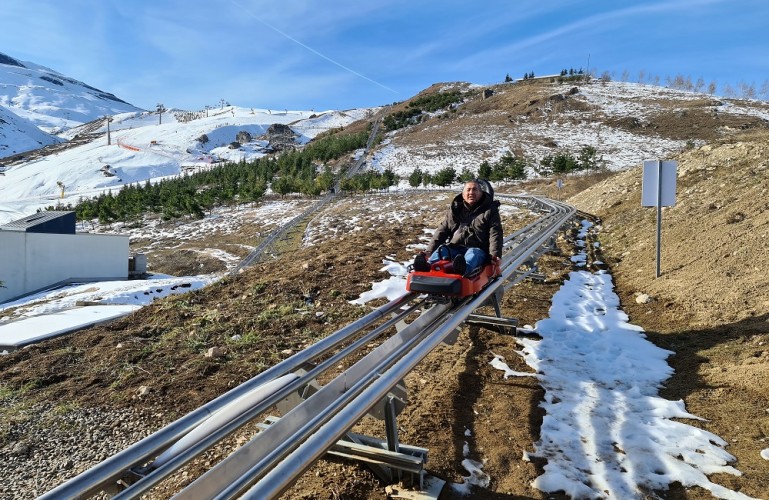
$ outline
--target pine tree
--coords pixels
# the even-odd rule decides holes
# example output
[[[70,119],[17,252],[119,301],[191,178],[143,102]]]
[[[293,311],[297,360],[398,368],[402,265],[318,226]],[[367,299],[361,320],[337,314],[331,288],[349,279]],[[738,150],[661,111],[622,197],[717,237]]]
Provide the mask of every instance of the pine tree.
[[[456,178],[456,172],[454,168],[450,167],[445,167],[437,172],[434,177],[433,180],[436,185],[443,187],[450,185]]]
[[[422,182],[423,178],[423,174],[422,170],[417,167],[412,172],[409,176],[408,180],[409,184],[412,188],[417,188]]]
[[[485,160],[480,164],[479,169],[478,176],[481,178],[485,179],[489,179],[491,176],[492,170],[491,166],[487,160]]]

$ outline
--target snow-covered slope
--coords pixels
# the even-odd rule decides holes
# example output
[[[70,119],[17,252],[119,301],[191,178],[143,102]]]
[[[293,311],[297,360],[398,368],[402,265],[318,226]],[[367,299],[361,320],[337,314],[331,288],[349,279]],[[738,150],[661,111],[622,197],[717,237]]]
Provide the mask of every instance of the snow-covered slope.
[[[717,99],[709,94],[635,83],[594,81],[577,87],[570,83],[541,86],[541,93],[522,97],[527,90],[537,86],[498,85],[493,96],[480,104],[469,102],[463,108],[472,110],[463,113],[461,109],[449,119],[428,120],[418,127],[406,128],[389,133],[369,163],[371,167],[382,171],[388,168],[404,179],[417,168],[425,172],[434,172],[449,166],[460,172],[465,168],[476,171],[482,161],[494,162],[510,151],[523,155],[531,163],[537,163],[545,156],[567,151],[576,156],[582,147],[588,145],[595,148],[600,166],[613,171],[624,170],[640,164],[644,159],[669,157],[691,144],[704,144],[702,131],[717,129],[724,133],[741,128],[766,127],[769,123],[769,103],[756,100]]]
[[[88,122],[102,116],[141,110],[111,94],[100,90],[48,68],[29,62],[19,61],[7,55],[0,53],[0,105],[8,108],[15,114],[47,132],[55,132]],[[6,146],[14,146],[6,142]]]
[[[39,148],[50,144],[54,144],[62,141],[62,139],[42,131],[31,122],[16,115],[7,108],[0,106],[0,158],[6,157],[14,154]]]
[[[400,186],[408,187],[407,176],[417,168],[431,174],[450,165],[458,173],[466,168],[476,173],[482,161],[494,162],[509,151],[520,152],[532,166],[544,157],[564,150],[576,155],[584,145],[594,146],[599,167],[617,171],[630,168],[647,158],[667,158],[692,145],[703,144],[732,130],[768,126],[769,106],[766,102],[717,99],[705,94],[623,82],[596,82],[573,89],[571,84],[543,86],[538,93],[529,95],[530,87],[497,86],[491,99],[466,102],[456,113],[433,117],[417,125],[388,133],[367,159],[367,167],[379,170],[390,169],[401,177]],[[215,161],[248,161],[264,155],[267,142],[264,135],[272,124],[289,125],[299,143],[305,143],[322,132],[374,116],[379,108],[321,112],[260,109],[223,106],[196,112],[171,109],[161,114],[136,109],[111,115],[109,145],[106,120],[95,120],[69,129],[62,138],[95,137],[91,142],[10,166],[0,181],[0,224],[58,202],[77,204],[80,197],[91,196],[132,183],[183,174],[187,168],[201,168]],[[252,140],[234,149],[228,147],[242,131],[250,134]]]
[[[91,128],[90,132],[99,135],[93,141],[23,163],[11,165],[0,179],[0,224],[22,217],[58,202],[76,204],[80,198],[94,196],[111,189],[116,190],[127,184],[182,174],[185,167],[206,165],[217,159],[234,161],[249,160],[263,156],[265,142],[258,139],[273,124],[290,125],[300,143],[306,143],[323,131],[348,125],[367,116],[372,111],[368,109],[321,112],[281,110],[263,110],[228,106],[197,114],[171,110],[164,113],[132,112],[115,115],[110,123],[110,135],[108,144],[106,121]],[[232,150],[227,146],[233,142],[240,131],[248,131],[256,140]],[[205,135],[208,140],[204,142],[197,140]]]

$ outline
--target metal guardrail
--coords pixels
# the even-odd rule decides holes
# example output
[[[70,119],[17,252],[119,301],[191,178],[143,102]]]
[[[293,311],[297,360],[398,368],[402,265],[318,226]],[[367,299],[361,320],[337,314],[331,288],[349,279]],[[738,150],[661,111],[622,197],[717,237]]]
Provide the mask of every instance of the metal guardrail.
[[[331,351],[348,342],[361,331],[406,306],[417,297],[413,294],[406,294],[371,312],[363,317],[335,332],[304,350],[299,352],[179,419],[54,489],[41,497],[53,500],[63,498],[82,498],[95,494],[125,476],[127,472],[146,464],[205,421],[213,414],[221,410],[242,396],[268,382],[299,369],[314,359],[328,355]],[[154,485],[174,471],[171,465],[179,467],[201,452],[197,449],[206,445],[210,446],[246,423],[237,421],[222,428],[204,443],[189,450],[191,456],[178,459],[148,481]]]
[[[566,206],[542,202],[553,210],[550,216],[544,217],[550,222],[530,225],[529,236],[507,254],[503,260],[502,278],[471,299],[453,307],[447,305],[435,306],[419,318],[427,318],[429,325],[413,323],[401,332],[413,335],[414,342],[400,352],[392,365],[383,370],[379,366],[371,368],[367,373],[373,381],[352,398],[348,395],[358,386],[351,386],[345,396],[350,402],[340,402],[341,397],[333,402],[342,407],[320,426],[313,429],[306,439],[294,441],[284,447],[294,449],[280,453],[270,461],[266,457],[262,462],[252,461],[247,471],[236,477],[224,473],[217,476],[216,471],[226,471],[241,458],[233,454],[231,463],[222,463],[187,488],[178,498],[194,498],[199,494],[213,494],[210,498],[233,498],[238,497],[254,499],[275,498],[284,491],[337,441],[426,356],[462,323],[477,308],[486,303],[515,271],[519,267],[524,264],[538,248],[551,245],[551,239],[571,217],[574,211]],[[258,447],[262,433],[251,441]],[[222,488],[210,488],[217,484],[227,484]],[[342,376],[347,380],[350,376],[345,372]],[[366,364],[365,358],[357,364]],[[201,485],[201,489],[195,488],[197,482]],[[247,460],[255,458],[249,453]],[[310,404],[311,398],[302,404]],[[370,354],[375,354],[384,345]]]
[[[221,462],[205,473],[178,494],[177,498],[274,498],[284,491],[317,460],[334,447],[350,428],[391,392],[398,382],[477,309],[502,290],[509,281],[521,278],[521,268],[531,264],[531,259],[552,247],[555,235],[573,218],[576,209],[563,203],[536,197],[498,195],[499,199],[526,204],[530,209],[544,213],[538,220],[505,238],[500,277],[477,295],[458,303],[438,303],[425,310],[409,324],[387,338],[379,345]],[[105,489],[116,493],[118,480],[125,487],[115,498],[137,498],[194,458],[280,401],[362,349],[425,306],[415,294],[407,293],[269,369],[44,495],[44,499],[81,498]],[[159,465],[153,466],[154,459],[216,414],[226,409],[251,392],[291,372],[299,375],[243,412],[238,412],[228,421]],[[388,316],[386,320],[366,333],[365,331]]]

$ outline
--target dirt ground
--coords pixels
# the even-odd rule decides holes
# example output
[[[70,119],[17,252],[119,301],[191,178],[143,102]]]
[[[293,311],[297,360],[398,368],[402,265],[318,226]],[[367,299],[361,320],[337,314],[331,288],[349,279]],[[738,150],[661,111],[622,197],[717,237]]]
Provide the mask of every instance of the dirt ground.
[[[211,399],[269,366],[366,313],[367,309],[347,303],[384,277],[379,265],[384,255],[409,260],[404,242],[416,243],[422,229],[435,226],[438,215],[370,231],[350,232],[339,238],[263,263],[201,291],[162,300],[120,321],[47,342],[0,359],[0,378],[4,399],[3,445],[25,437],[14,435],[14,422],[32,417],[13,408],[22,401],[53,399],[62,407],[146,408],[155,418],[146,425],[156,429]],[[719,209],[688,200],[664,213],[663,241],[677,252],[663,251],[663,277],[654,279],[653,218],[638,206],[637,171],[611,176],[571,198],[579,208],[601,217],[602,260],[609,264],[630,321],[645,328],[650,340],[677,353],[669,360],[676,371],[662,395],[685,401],[689,411],[708,420],[698,424],[727,440],[743,476],[714,478],[721,484],[759,498],[769,489],[769,476],[758,452],[767,445],[769,418],[765,381],[769,364],[766,281],[758,265],[767,250],[759,243],[766,230],[766,198],[725,195]],[[528,486],[544,464],[521,460],[538,436],[542,391],[533,378],[502,379],[489,364],[494,354],[502,355],[513,370],[530,371],[517,353],[515,338],[482,328],[465,326],[454,345],[441,345],[406,378],[409,403],[398,419],[401,442],[429,449],[428,472],[448,481],[460,484],[468,473],[461,465],[465,441],[493,480],[482,498],[554,498]],[[367,468],[331,457],[317,463],[283,497],[288,498],[385,498],[384,485]],[[559,239],[560,254],[542,256],[540,263],[545,282],[525,281],[506,294],[502,310],[525,325],[547,317],[550,299],[571,269],[566,258],[573,250],[568,237]],[[150,496],[165,499],[255,430],[247,428],[184,469],[184,478],[164,482]],[[709,184],[689,183],[688,177],[711,167],[693,168],[683,157],[679,192],[708,192]],[[383,423],[367,416],[355,430],[372,435],[384,435]],[[675,487],[662,498],[701,498],[709,493]],[[674,212],[674,210],[716,212],[723,221]],[[439,215],[444,202],[425,197],[419,202]],[[215,359],[203,356],[210,346],[222,346],[226,355]],[[573,180],[566,187],[577,191],[596,180]],[[711,179],[713,189],[734,185],[734,179]],[[766,157],[758,144],[749,144],[744,154]],[[521,226],[527,219],[506,221],[507,232]],[[461,498],[454,490],[446,487],[440,498]],[[547,194],[549,183],[530,185],[530,189]],[[651,296],[651,301],[640,305],[635,299],[640,292]],[[335,210],[340,223],[349,215],[349,208]],[[738,211],[746,216],[732,223]],[[699,228],[692,221],[714,226]]]
[[[632,322],[643,327],[652,342],[676,353],[668,360],[676,373],[668,382],[661,396],[674,400],[683,399],[688,410],[706,421],[692,422],[728,441],[727,451],[737,458],[735,466],[744,474],[740,477],[722,475],[713,479],[723,485],[754,497],[769,498],[769,468],[759,452],[769,446],[769,327],[769,245],[769,134],[755,132],[687,151],[675,159],[679,162],[676,205],[662,210],[661,276],[656,278],[656,208],[641,208],[640,199],[642,173],[639,168],[616,175],[569,199],[579,208],[602,217],[603,225],[600,238],[625,311]],[[709,496],[701,492],[688,497]],[[640,294],[650,296],[645,304]]]

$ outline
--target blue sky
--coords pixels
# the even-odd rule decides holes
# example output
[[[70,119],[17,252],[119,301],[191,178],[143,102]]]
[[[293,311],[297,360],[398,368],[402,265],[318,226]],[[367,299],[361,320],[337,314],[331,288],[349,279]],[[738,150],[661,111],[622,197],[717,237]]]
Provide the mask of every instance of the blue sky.
[[[660,84],[678,75],[716,83],[719,89],[753,83],[758,91],[769,79],[769,3],[765,0],[662,0],[658,1],[490,0],[481,3],[453,0],[431,1],[403,0],[357,1],[156,0],[3,0],[3,14],[0,20],[0,52],[21,60],[37,63],[111,93],[141,108],[154,109],[156,105],[196,110],[225,100],[237,106],[280,109],[324,110],[375,106],[405,100],[436,82],[463,81],[487,85],[534,71],[535,75],[558,73],[562,69],[589,69],[597,75],[609,72],[615,80],[639,81],[658,76]]]

